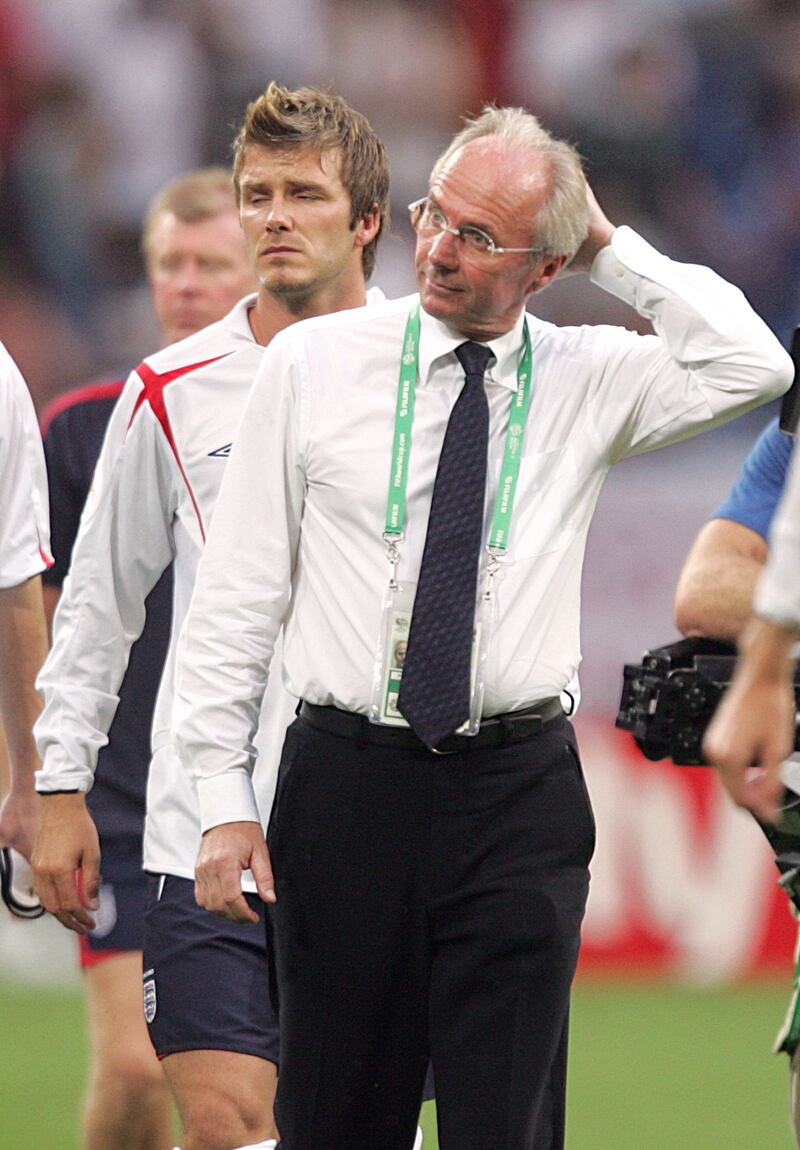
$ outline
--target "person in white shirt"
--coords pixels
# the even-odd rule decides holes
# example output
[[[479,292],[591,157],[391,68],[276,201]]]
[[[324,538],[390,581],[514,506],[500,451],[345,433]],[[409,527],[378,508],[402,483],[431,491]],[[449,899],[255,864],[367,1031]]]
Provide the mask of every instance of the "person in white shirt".
[[[250,867],[274,923],[283,1051],[275,1114],[287,1150],[344,1144],[345,1130],[371,1150],[408,1150],[429,1054],[433,1062],[441,1150],[556,1150],[563,1146],[568,1006],[594,842],[593,816],[562,697],[573,686],[579,660],[579,585],[587,528],[604,478],[614,461],[687,437],[771,399],[789,387],[792,362],[738,290],[705,269],[673,263],[627,227],[613,228],[590,194],[576,153],[521,109],[488,109],[457,136],[434,167],[427,196],[412,207],[419,295],[365,311],[314,319],[282,332],[266,352],[243,416],[179,646],[174,734],[180,757],[196,779],[204,834],[196,870],[200,904],[237,920],[253,915],[239,891],[241,869]],[[562,329],[525,315],[525,302],[570,264],[652,320],[656,336],[607,327]],[[251,781],[253,732],[281,625],[284,681],[304,702],[286,737],[266,849]],[[407,638],[401,669],[391,654]]]
[[[131,643],[142,629],[145,597],[170,562],[174,570],[173,636],[177,634],[192,592],[194,577],[245,399],[267,343],[295,320],[333,310],[362,307],[388,209],[388,170],[382,145],[364,117],[337,97],[311,89],[287,90],[273,83],[249,108],[235,146],[234,181],[240,220],[259,287],[220,321],[148,358],[131,375],[112,416],[56,617],[53,650],[39,678],[46,704],[36,732],[44,765],[36,780],[44,811],[33,860],[42,904],[79,934],[92,926],[97,905],[99,861],[95,829],[85,807],[99,749],[106,737]],[[269,1004],[264,922],[234,926],[198,908],[193,897],[194,860],[201,835],[195,791],[168,742],[175,653],[170,647],[155,709],[143,863],[150,877],[144,941],[144,1006],[151,1036],[175,1095],[183,1123],[183,1150],[274,1145],[273,1106],[279,1036]],[[272,803],[277,753],[264,738],[254,779],[264,821]],[[276,678],[265,711],[276,749],[294,706]],[[246,875],[244,891],[256,889]]]
[[[6,849],[3,866],[15,869],[20,882],[30,859],[36,827],[38,805],[33,779],[39,764],[32,728],[42,706],[34,681],[48,650],[40,573],[52,564],[49,541],[48,498],[44,456],[33,404],[22,375],[5,347],[0,343],[0,736],[4,733],[11,784],[0,806],[0,845]],[[0,737],[0,760],[4,756]]]
[[[703,745],[708,761],[719,768],[721,780],[734,801],[766,821],[778,822],[783,785],[780,766],[795,748],[797,713],[793,681],[800,628],[800,464],[795,450],[772,530],[769,554],[755,588],[752,617],[739,638],[740,657],[733,678],[707,730]]]

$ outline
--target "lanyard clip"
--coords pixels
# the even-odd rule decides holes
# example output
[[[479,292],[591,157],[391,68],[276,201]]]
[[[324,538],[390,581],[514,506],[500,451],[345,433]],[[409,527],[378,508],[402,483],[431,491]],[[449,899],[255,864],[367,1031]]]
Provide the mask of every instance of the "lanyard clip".
[[[494,580],[504,558],[506,553],[501,549],[487,546],[486,550],[488,557],[486,572],[487,576],[486,588],[483,595],[483,599],[487,601],[492,600],[494,593]]]
[[[404,533],[391,534],[384,531],[382,538],[387,545],[386,555],[391,567],[391,572],[389,586],[392,591],[396,590],[398,586],[397,575],[397,569],[399,564],[400,556],[398,545],[404,538]]]

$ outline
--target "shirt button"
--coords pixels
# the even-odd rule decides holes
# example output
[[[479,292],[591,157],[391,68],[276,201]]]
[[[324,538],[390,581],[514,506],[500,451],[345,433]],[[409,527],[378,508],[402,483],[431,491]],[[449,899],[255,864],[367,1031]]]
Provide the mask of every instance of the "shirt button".
[[[615,272],[616,276],[620,278],[625,275],[625,268],[621,265],[618,264],[615,268]]]

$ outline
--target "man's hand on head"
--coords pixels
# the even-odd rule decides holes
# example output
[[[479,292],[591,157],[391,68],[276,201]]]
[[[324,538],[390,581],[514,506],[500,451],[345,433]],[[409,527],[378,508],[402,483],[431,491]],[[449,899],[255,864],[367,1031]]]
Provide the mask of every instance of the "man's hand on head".
[[[564,269],[564,273],[579,272],[589,272],[596,256],[601,249],[609,244],[616,227],[607,218],[601,208],[591,188],[587,183],[586,187],[589,212],[589,226],[586,238],[569,265]]]

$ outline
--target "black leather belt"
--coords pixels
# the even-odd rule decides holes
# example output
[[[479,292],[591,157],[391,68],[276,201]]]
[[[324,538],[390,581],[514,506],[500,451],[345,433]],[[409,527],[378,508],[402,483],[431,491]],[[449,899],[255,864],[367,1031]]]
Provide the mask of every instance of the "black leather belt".
[[[451,735],[440,744],[435,753],[454,753],[510,745],[531,737],[541,732],[544,727],[564,715],[559,697],[551,697],[522,710],[484,719],[477,734],[473,736]],[[313,727],[354,741],[360,745],[374,745],[419,750],[428,750],[419,738],[407,727],[377,725],[370,723],[366,716],[342,710],[332,706],[321,706],[302,701],[298,709],[298,715]]]

